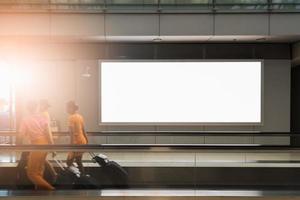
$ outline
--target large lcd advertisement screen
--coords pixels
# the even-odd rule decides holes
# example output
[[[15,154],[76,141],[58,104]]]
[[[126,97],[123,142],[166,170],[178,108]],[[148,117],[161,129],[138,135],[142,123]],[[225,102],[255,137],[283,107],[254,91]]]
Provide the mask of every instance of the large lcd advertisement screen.
[[[262,74],[263,70],[262,61],[240,61],[235,61],[104,61],[100,62],[100,123],[127,124],[159,124],[163,123],[172,124],[190,123],[203,124],[262,124],[262,92],[263,94]]]

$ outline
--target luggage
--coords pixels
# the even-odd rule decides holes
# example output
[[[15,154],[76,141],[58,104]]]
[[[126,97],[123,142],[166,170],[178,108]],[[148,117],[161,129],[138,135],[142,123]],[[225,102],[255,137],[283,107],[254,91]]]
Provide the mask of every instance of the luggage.
[[[89,175],[81,175],[78,169],[79,168],[77,168],[73,166],[68,168],[69,167],[64,167],[64,165],[61,161],[55,160],[57,164],[60,168],[56,182],[54,186],[57,189],[96,189],[100,188],[100,184],[93,178]]]
[[[101,169],[103,173],[107,178],[113,187],[124,188],[128,187],[128,174],[126,170],[120,166],[117,162],[113,161],[110,161],[105,155],[101,154],[96,156],[95,154],[91,153],[91,157],[92,156],[94,161],[98,163],[101,167]]]
[[[34,185],[29,179],[27,175],[27,162],[29,155],[30,152],[22,152],[20,158],[20,159],[17,166],[16,183],[16,189],[33,189],[35,188]]]
[[[16,188],[19,189],[33,189],[35,188],[34,184],[30,181],[27,175],[27,164],[30,153],[31,152],[22,152],[17,166],[16,181]],[[52,170],[47,166],[49,165],[45,165],[44,178],[51,184],[53,184],[53,179],[55,178],[51,175],[50,171]]]
[[[100,185],[97,180],[90,176],[91,175],[86,174],[86,175],[81,176],[76,179],[75,180],[74,189],[98,189],[103,188]]]
[[[73,173],[68,170],[63,170],[58,173],[57,179],[54,185],[55,188],[58,189],[73,189],[74,187],[75,181],[77,177]]]

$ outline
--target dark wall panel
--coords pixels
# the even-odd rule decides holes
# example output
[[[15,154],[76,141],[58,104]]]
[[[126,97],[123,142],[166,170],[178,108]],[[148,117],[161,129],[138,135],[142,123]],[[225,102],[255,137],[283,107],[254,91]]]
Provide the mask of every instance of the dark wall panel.
[[[255,46],[250,44],[208,44],[210,45],[206,45],[206,53],[205,58],[208,59],[252,59],[254,58],[254,54]]]
[[[300,132],[300,66],[298,66],[292,68],[291,79],[291,130],[293,131]],[[300,138],[298,138],[299,142],[300,145]]]
[[[204,45],[200,44],[160,44],[158,45],[157,46],[157,53],[156,58],[159,59],[203,59],[204,57]]]
[[[263,45],[257,45],[255,49],[255,58],[262,59],[291,59],[291,55],[290,46],[286,44],[265,44]]]
[[[154,44],[129,44],[123,43],[125,44],[120,43],[116,43],[114,44],[107,44],[106,49],[106,53],[108,50],[108,55],[106,55],[108,59],[153,59],[154,57]]]
[[[291,59],[290,46],[289,44],[208,44],[176,43],[107,43],[105,49],[105,58],[110,59]]]

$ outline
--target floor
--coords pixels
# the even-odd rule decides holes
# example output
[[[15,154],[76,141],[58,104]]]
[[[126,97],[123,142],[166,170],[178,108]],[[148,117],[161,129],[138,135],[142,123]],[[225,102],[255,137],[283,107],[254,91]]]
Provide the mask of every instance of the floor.
[[[170,190],[166,189],[130,189],[128,190],[88,190],[66,191],[45,192],[31,191],[0,191],[0,198],[19,199],[19,198],[26,199],[35,199],[43,197],[43,199],[123,199],[165,199],[169,199],[173,198],[177,200],[190,199],[263,199],[267,200],[272,199],[300,199],[300,190],[223,190],[207,189],[203,190],[199,189],[195,190],[178,190],[174,189]]]

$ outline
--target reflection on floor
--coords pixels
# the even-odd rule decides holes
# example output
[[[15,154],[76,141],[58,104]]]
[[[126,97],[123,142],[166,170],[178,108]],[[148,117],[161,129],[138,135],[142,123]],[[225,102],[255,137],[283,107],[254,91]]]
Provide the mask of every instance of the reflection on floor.
[[[51,192],[43,191],[0,191],[0,197],[16,197],[43,196],[60,197],[58,196],[71,197],[75,196],[83,198],[86,197],[275,197],[282,197],[280,198],[289,197],[293,197],[293,199],[300,197],[300,190],[229,190],[221,189],[223,190],[211,189],[194,189],[196,190],[188,189],[183,190],[181,189],[132,189],[116,190],[112,189],[110,190],[64,190]]]

